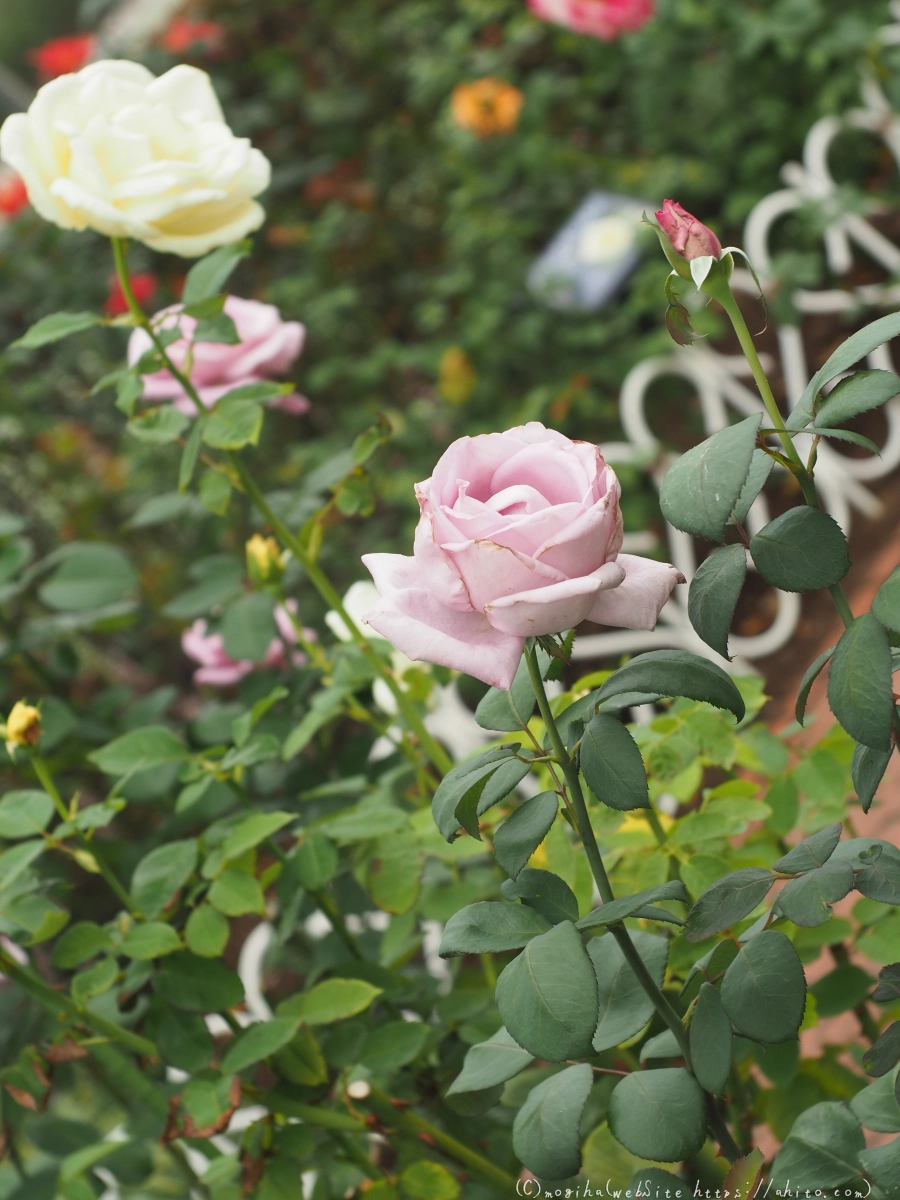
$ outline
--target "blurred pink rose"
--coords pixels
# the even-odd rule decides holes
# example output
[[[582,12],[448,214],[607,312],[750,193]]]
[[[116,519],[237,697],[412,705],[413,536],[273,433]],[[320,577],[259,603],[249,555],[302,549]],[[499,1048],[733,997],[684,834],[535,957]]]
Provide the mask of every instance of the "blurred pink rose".
[[[722,245],[715,234],[677,202],[667,199],[663,202],[663,208],[655,213],[660,226],[675,250],[688,261],[706,256],[720,258],[722,254]]]
[[[674,566],[618,552],[622,542],[619,482],[595,445],[572,440],[535,422],[505,432],[457,439],[440,458],[432,477],[416,487],[421,512],[413,558],[389,553],[363,556],[382,599],[363,619],[407,656],[458,669],[503,689],[511,685],[527,636],[563,632],[586,620],[613,626],[651,629],[676,584],[684,580]]]
[[[306,329],[300,322],[283,322],[276,306],[232,296],[226,298],[224,312],[233,319],[241,342],[235,345],[209,342],[195,344],[190,377],[204,405],[210,408],[222,396],[235,388],[272,379],[287,372],[302,351]],[[189,415],[195,414],[195,407],[181,387],[166,370],[144,376],[144,399],[148,401],[172,401],[177,408]],[[166,350],[177,368],[183,369],[188,354],[189,340],[198,324],[195,319],[180,315],[180,306],[174,306],[155,315],[153,321],[156,326],[170,327],[178,321],[186,337],[171,344]],[[152,346],[149,336],[144,330],[134,329],[129,340],[128,361],[133,367]],[[299,415],[309,409],[309,401],[303,396],[292,394],[275,399],[274,405]]]
[[[290,663],[298,667],[305,665],[306,657],[302,652],[292,652],[288,660],[288,648],[297,645],[297,635],[290,617],[284,606],[278,605],[273,612],[279,635],[271,641],[263,661],[258,663],[247,660],[234,660],[225,651],[221,633],[207,633],[207,622],[201,617],[182,633],[182,648],[186,655],[202,665],[195,672],[193,678],[196,685],[208,685],[222,688],[232,686],[254,670],[286,667]],[[314,631],[305,629],[304,634],[309,641],[316,636]],[[287,608],[296,613],[296,602],[288,599]]]
[[[612,41],[622,34],[639,29],[653,17],[655,8],[654,0],[529,0],[529,8],[539,18],[606,41]]]

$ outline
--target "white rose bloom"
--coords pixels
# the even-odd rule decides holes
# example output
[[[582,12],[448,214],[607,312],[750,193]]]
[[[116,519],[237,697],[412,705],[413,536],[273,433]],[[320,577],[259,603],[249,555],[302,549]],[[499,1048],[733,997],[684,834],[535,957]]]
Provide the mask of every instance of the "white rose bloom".
[[[0,128],[0,157],[23,177],[31,204],[46,219],[65,229],[93,229],[108,236],[137,239],[155,250],[193,257],[236,241],[263,224],[264,210],[253,198],[268,186],[271,167],[265,156],[245,139],[235,137],[225,121],[207,73],[190,66],[180,64],[158,78],[138,63],[114,60],[95,62],[78,72],[57,78],[41,88],[27,113],[12,114]]]

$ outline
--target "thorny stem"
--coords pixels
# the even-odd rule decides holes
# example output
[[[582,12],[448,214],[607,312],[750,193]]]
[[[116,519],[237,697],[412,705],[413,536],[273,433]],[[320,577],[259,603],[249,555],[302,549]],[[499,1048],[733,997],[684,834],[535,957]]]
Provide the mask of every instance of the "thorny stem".
[[[83,849],[90,855],[102,877],[128,912],[134,914],[136,910],[129,895],[110,867],[104,860],[96,845],[79,832],[76,836]],[[39,780],[53,801],[55,807],[63,821],[69,822],[70,815],[46,763],[39,754],[32,754],[30,761]]]
[[[377,675],[383,679],[397,700],[399,710],[418,739],[423,750],[441,776],[446,774],[453,765],[443,748],[428,732],[413,703],[384,664],[377,652],[345,611],[340,597],[330,581],[307,552],[300,541],[274,513],[245,465],[235,453],[230,452],[229,462],[246,494],[273,530],[285,548],[290,550],[319,594],[343,620],[353,639]],[[167,370],[191,399],[200,415],[205,414],[205,409],[189,377],[173,363],[160,339],[134,295],[127,272],[125,239],[113,238],[112,243],[116,272],[129,310],[137,324],[149,335]]]
[[[577,769],[564,745],[549,704],[534,646],[526,644],[525,657],[529,674],[541,714],[546,726],[554,752],[565,776],[577,817],[579,831],[594,878],[603,903],[613,902],[614,896],[591,824]],[[624,924],[613,924],[608,927],[625,958],[657,1012],[674,1035],[686,1063],[691,1066],[690,1046],[681,1018],[648,971]],[[718,1140],[724,1153],[733,1163],[741,1155],[727,1127],[714,1103],[709,1103],[708,1112],[710,1130]]]

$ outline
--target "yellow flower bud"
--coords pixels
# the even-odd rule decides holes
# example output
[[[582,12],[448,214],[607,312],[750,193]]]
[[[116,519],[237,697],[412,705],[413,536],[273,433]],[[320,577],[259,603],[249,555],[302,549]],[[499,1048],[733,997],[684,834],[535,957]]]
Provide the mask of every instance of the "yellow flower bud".
[[[41,733],[41,715],[38,708],[31,706],[20,700],[16,702],[8,717],[6,725],[6,742],[7,750],[12,754],[17,746],[36,745]]]
[[[260,586],[280,580],[283,570],[283,561],[277,544],[274,538],[256,534],[247,541],[245,549],[248,572],[253,583]]]

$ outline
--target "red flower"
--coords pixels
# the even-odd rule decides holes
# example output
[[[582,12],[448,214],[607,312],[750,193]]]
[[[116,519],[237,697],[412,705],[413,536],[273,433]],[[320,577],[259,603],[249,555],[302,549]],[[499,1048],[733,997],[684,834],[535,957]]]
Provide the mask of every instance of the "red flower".
[[[676,252],[689,262],[699,257],[710,256],[719,259],[722,255],[722,246],[717,236],[706,226],[677,202],[667,198],[663,204],[663,208],[655,213],[662,230],[671,243]]]
[[[129,277],[131,288],[135,298],[142,307],[147,307],[158,289],[160,280],[152,273],[140,273]],[[104,307],[105,314],[111,317],[128,313],[128,305],[118,279],[114,274],[109,281],[109,292]]]
[[[162,41],[164,48],[175,55],[182,55],[196,49],[211,51],[220,49],[224,35],[223,27],[212,21],[193,21],[184,17],[177,17],[171,24],[163,36]]]
[[[45,81],[67,74],[77,72],[90,61],[96,50],[97,43],[93,35],[85,34],[51,40],[30,51],[28,56],[29,60],[35,67],[40,77]]]
[[[28,203],[28,194],[24,182],[17,173],[11,171],[0,177],[0,212],[8,217],[12,217],[19,213]]]

